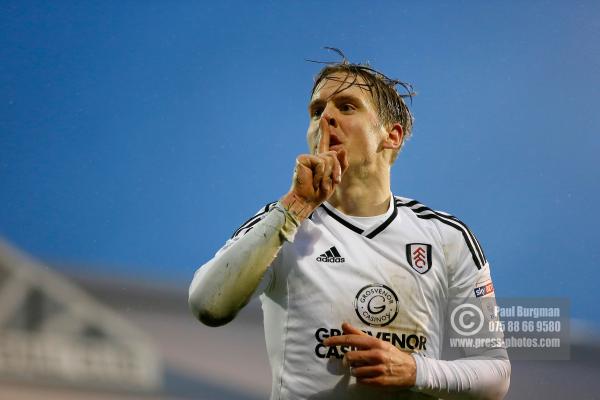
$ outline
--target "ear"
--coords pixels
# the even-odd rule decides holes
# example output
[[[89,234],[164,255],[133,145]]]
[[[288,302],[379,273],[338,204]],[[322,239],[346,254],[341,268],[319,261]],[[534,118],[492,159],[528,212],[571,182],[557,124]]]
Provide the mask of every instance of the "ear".
[[[398,123],[394,123],[387,131],[387,138],[383,141],[382,146],[385,149],[390,149],[395,150],[399,149],[402,143],[403,135],[403,131],[402,126]]]

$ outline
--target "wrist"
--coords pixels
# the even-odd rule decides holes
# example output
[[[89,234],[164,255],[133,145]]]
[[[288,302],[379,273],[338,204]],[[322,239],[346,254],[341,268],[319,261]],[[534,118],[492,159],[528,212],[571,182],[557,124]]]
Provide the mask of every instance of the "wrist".
[[[415,371],[415,377],[414,375],[415,380],[413,388],[414,390],[418,390],[422,389],[426,387],[426,381],[424,359],[422,354],[418,353],[410,353],[414,361]]]
[[[407,384],[408,384],[410,388],[412,388],[416,386],[417,376],[417,364],[416,359],[412,353],[409,358],[409,371]]]
[[[306,219],[314,210],[316,207],[311,203],[306,202],[306,201],[298,196],[293,192],[289,192],[280,199],[280,202],[287,212],[291,214],[299,223]]]

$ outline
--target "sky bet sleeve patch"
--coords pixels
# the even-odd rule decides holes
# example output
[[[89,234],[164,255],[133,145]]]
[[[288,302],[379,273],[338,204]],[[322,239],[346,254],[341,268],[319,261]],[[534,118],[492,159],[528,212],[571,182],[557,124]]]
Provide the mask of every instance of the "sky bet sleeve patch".
[[[487,297],[491,296],[494,292],[494,288],[493,284],[491,280],[487,280],[485,281],[477,284],[476,286],[477,286],[474,290],[475,296],[478,297]]]

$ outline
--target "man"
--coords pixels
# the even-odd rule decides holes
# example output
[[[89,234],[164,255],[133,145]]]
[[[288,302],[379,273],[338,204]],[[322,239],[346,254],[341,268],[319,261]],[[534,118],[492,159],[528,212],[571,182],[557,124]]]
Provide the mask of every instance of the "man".
[[[205,325],[218,326],[229,322],[253,295],[260,295],[264,313],[265,335],[273,377],[271,399],[420,398],[502,398],[509,388],[510,365],[505,349],[500,345],[464,349],[467,357],[450,361],[440,360],[445,328],[452,312],[473,302],[481,308],[484,301],[493,301],[493,291],[488,264],[476,239],[462,222],[451,215],[434,211],[413,200],[393,196],[390,190],[390,169],[412,127],[412,117],[396,87],[399,83],[364,65],[344,62],[326,65],[317,76],[308,108],[310,120],[307,137],[310,153],[298,156],[290,190],[277,202],[268,205],[239,228],[216,256],[197,271],[191,284],[189,302],[191,310]],[[475,324],[462,318],[464,328]]]

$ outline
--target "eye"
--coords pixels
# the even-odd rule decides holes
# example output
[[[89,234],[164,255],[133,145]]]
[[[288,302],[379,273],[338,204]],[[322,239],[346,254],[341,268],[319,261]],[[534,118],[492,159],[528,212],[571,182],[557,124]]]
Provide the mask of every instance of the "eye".
[[[349,103],[345,103],[341,105],[340,104],[339,110],[343,112],[347,112],[355,110],[356,108],[353,104]]]
[[[315,108],[311,110],[311,117],[314,118],[320,118],[321,115],[323,111],[323,108],[321,107],[315,107]]]

